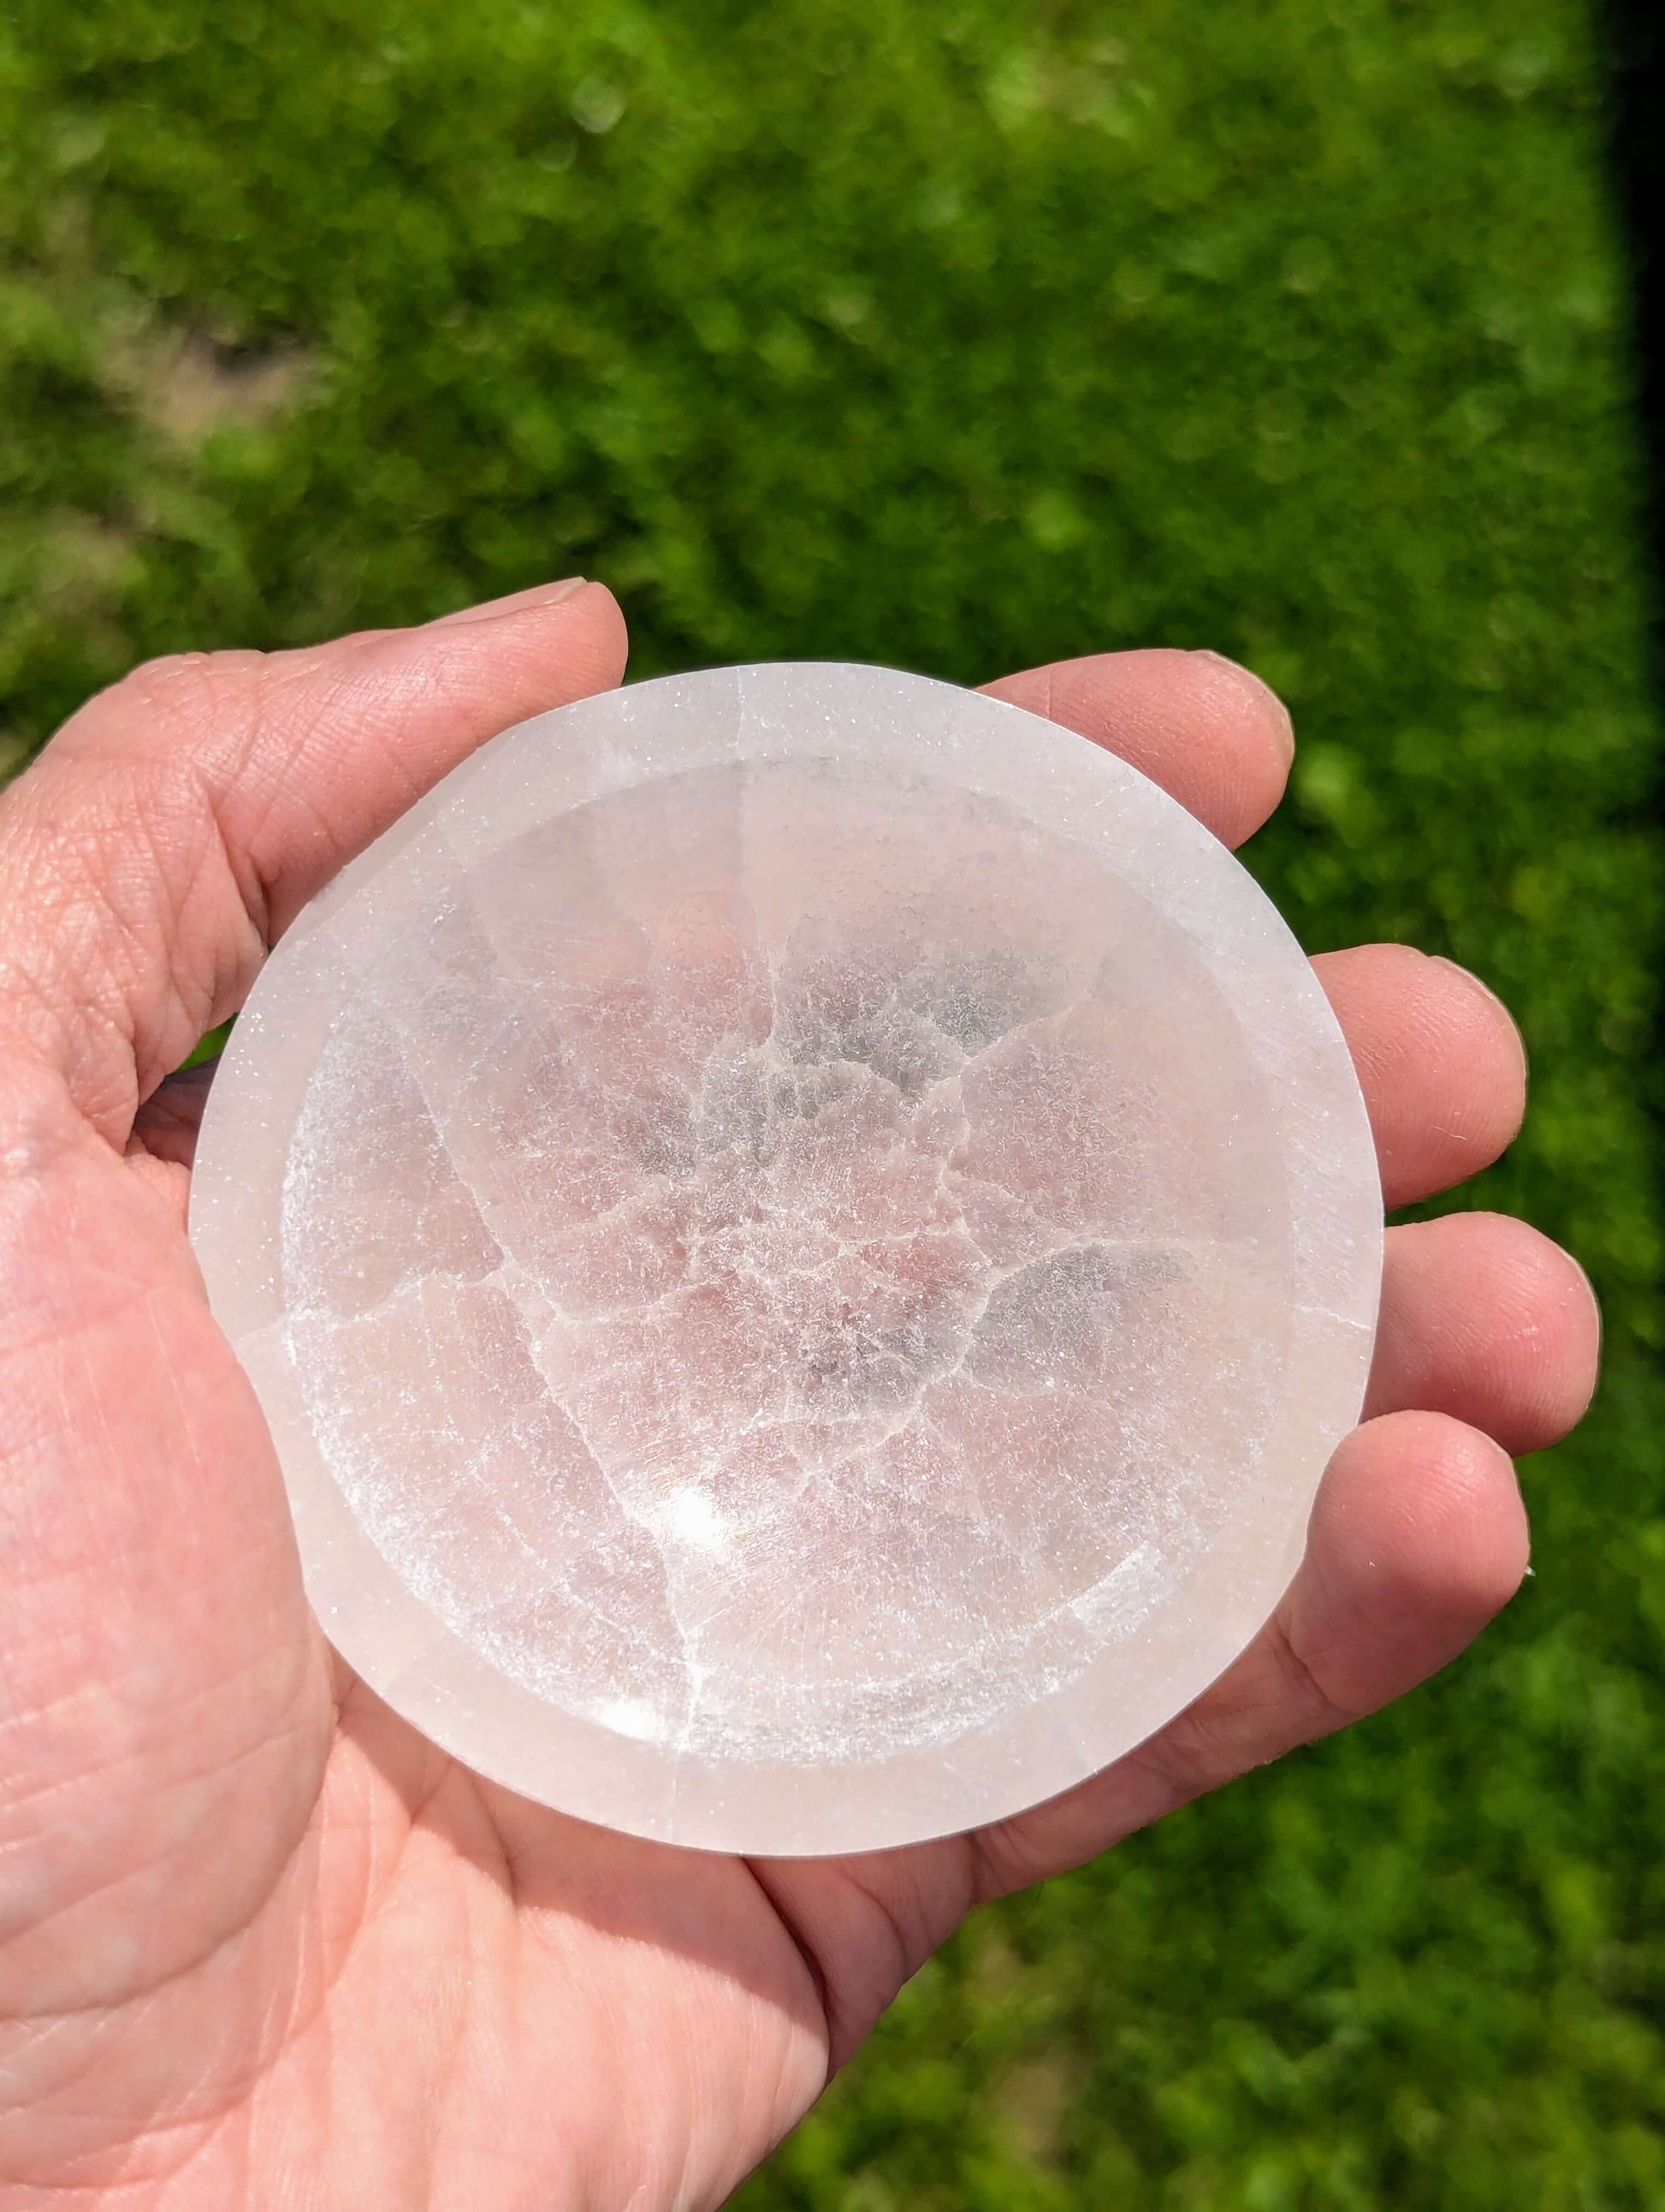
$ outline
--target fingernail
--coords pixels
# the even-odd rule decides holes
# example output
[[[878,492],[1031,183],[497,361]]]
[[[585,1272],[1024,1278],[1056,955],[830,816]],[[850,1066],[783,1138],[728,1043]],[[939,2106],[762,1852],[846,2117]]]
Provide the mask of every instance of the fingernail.
[[[1245,693],[1254,698],[1266,722],[1273,733],[1282,753],[1285,768],[1292,763],[1295,751],[1295,738],[1291,713],[1277,693],[1252,671],[1231,659],[1208,648],[1200,648],[1193,656],[1204,659],[1230,674]]]
[[[435,619],[428,627],[454,626],[478,621],[493,620],[539,606],[552,605],[572,596],[583,588],[588,580],[579,576],[532,586],[481,604],[458,610]]]
[[[1528,1071],[1528,1058],[1523,1037],[1515,1017],[1504,1001],[1477,975],[1446,956],[1436,954],[1429,956],[1437,964],[1443,965],[1474,993],[1486,1001],[1512,1041],[1519,1057],[1523,1081]]]

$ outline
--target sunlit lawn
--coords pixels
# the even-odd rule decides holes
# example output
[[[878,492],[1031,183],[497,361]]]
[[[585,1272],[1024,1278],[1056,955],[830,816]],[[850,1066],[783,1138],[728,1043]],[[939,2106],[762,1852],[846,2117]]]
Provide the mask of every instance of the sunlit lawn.
[[[1291,805],[1250,857],[1312,946],[1398,934],[1475,965],[1520,1011],[1535,1060],[1529,1132],[1476,1200],[1521,1206],[1578,1250],[1607,1300],[1610,1381],[1582,1437],[1529,1469],[1538,1572],[1504,1626],[1435,1690],[979,1923],[908,1990],[875,2042],[745,2199],[763,2208],[1599,2209],[1665,2203],[1665,1765],[1658,1687],[1665,1597],[1656,1211],[1644,1115],[1659,852],[1638,823],[1654,763],[1621,276],[1603,184],[1590,24],[1577,0],[1139,0],[1037,7],[1016,0],[27,0],[0,25],[0,744],[12,766],[87,690],[158,649],[312,639],[581,570],[612,582],[634,620],[639,671],[784,653],[876,659],[972,681],[1040,658],[1144,642],[1209,644],[1250,660],[1291,701],[1303,746]]]

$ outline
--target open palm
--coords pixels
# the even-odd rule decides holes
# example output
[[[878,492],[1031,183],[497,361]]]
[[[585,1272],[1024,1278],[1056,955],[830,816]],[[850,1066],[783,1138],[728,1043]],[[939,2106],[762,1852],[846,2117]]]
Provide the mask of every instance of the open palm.
[[[1150,1743],[1067,1796],[979,1833],[859,1858],[753,1862],[647,1844],[561,1817],[480,1780],[417,1737],[335,1661],[306,1606],[277,1464],[253,1394],[210,1316],[183,1229],[191,1146],[209,1071],[168,1078],[200,1035],[240,1005],[270,945],[322,883],[468,750],[512,721],[617,682],[625,657],[622,618],[602,587],[559,586],[408,631],[368,634],[302,653],[198,655],[146,666],[81,710],[0,806],[0,2204],[85,2199],[139,2208],[653,2208],[714,2205],[804,2111],[904,1980],[978,1901],[1078,1863],[1200,1791],[1384,1703],[1451,1657],[1513,1590],[1525,1565],[1525,1524],[1507,1453],[1553,1442],[1589,1397],[1598,1325],[1582,1274],[1522,1224],[1474,1212],[1390,1231],[1370,1417],[1335,1455],[1316,1510],[1307,1559],[1276,1619],[1223,1680]],[[1317,962],[1364,1085],[1390,1206],[1440,1191],[1494,1158],[1519,1122],[1524,1063],[1509,1016],[1457,968],[1380,945]],[[1252,677],[1212,655],[1152,651],[1078,660],[991,687],[1130,758],[1230,842],[1248,836],[1278,801],[1290,761],[1287,719]]]

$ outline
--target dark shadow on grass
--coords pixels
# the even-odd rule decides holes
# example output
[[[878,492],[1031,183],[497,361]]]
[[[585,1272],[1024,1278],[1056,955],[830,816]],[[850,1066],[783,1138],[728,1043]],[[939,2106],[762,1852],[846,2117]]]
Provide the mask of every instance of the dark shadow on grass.
[[[1656,578],[1665,571],[1665,15],[1655,0],[1604,0],[1601,20],[1607,43],[1611,151],[1632,272],[1632,314],[1638,398],[1650,464],[1650,524]]]
[[[1656,0],[1603,0],[1599,21],[1606,42],[1610,156],[1630,263],[1632,357],[1646,471],[1647,539],[1651,556],[1651,678],[1656,702],[1665,708],[1665,13]],[[1646,1091],[1656,1128],[1665,1140],[1665,988],[1656,1000],[1654,1059]],[[1665,759],[1661,759],[1653,791],[1653,822],[1665,830]]]

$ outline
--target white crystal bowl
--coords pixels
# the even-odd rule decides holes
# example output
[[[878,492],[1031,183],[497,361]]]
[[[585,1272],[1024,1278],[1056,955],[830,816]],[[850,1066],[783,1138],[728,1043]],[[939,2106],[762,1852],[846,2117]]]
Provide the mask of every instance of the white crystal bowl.
[[[197,1157],[191,1227],[213,1305],[263,1400],[289,1486],[308,1590],[332,1642],[393,1708],[482,1773],[570,1814],[675,1843],[773,1854],[896,1845],[988,1821],[1066,1789],[1137,1744],[1204,1690],[1263,1624],[1293,1573],[1322,1468],[1361,1407],[1380,1277],[1381,1203],[1370,1134],[1346,1045],[1297,944],[1244,870],[1182,808],[1112,754],[1007,704],[890,670],[808,664],[719,671],[640,684],[534,719],[477,751],[313,902],[266,964],[216,1076]]]

